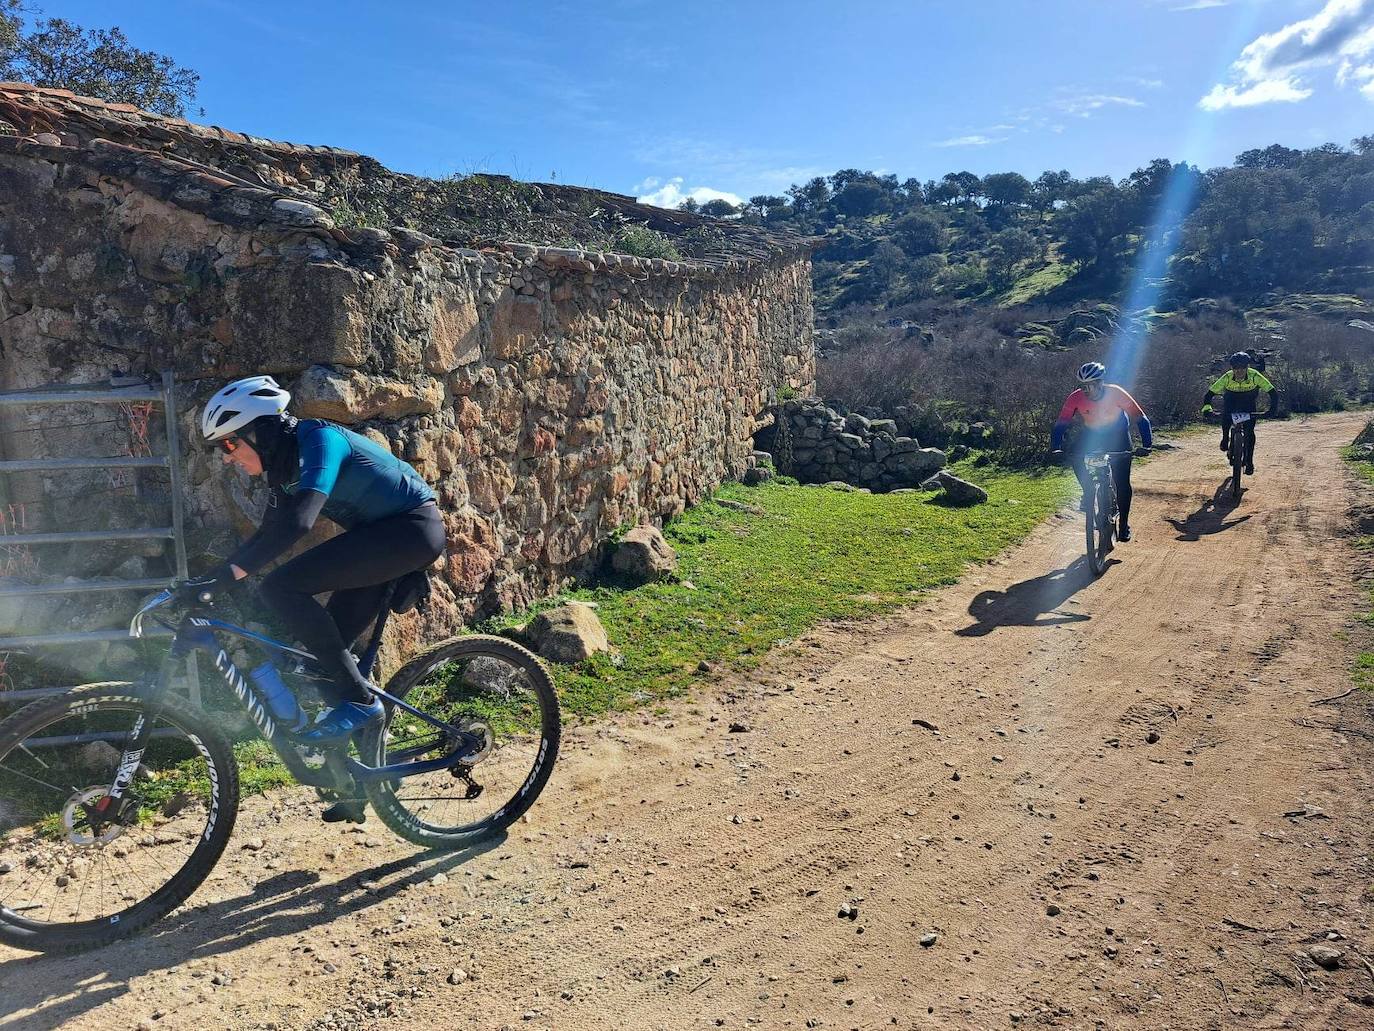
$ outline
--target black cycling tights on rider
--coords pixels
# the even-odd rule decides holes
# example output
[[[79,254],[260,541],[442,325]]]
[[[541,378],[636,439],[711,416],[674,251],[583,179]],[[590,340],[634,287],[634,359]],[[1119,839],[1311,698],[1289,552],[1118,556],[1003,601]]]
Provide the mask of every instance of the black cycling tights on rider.
[[[1244,443],[1243,460],[1246,465],[1253,465],[1256,440],[1256,429],[1254,417],[1234,427],[1230,423],[1229,415],[1224,415],[1221,450],[1229,450],[1229,437],[1231,432],[1235,431],[1244,433]]]
[[[290,631],[314,654],[342,693],[351,684],[349,695],[332,701],[369,702],[368,683],[359,671],[349,648],[377,614],[387,584],[393,579],[428,566],[445,551],[444,522],[435,504],[430,502],[410,511],[347,531],[315,547],[277,568],[261,582],[261,594]],[[333,591],[328,608],[317,602],[315,595]]]
[[[1091,485],[1083,458],[1084,453],[1127,452],[1123,454],[1114,454],[1109,460],[1116,492],[1120,526],[1128,526],[1133,493],[1131,482],[1131,468],[1133,458],[1129,436],[1124,431],[1106,436],[1094,436],[1083,439],[1072,451],[1071,463],[1084,494],[1089,492]]]

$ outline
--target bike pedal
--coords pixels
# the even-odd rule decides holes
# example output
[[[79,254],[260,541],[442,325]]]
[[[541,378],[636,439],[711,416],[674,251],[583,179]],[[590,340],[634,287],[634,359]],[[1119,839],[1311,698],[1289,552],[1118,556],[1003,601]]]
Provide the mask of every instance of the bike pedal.
[[[362,800],[344,800],[336,803],[322,812],[322,820],[327,823],[349,822],[360,824],[366,822],[366,802]]]

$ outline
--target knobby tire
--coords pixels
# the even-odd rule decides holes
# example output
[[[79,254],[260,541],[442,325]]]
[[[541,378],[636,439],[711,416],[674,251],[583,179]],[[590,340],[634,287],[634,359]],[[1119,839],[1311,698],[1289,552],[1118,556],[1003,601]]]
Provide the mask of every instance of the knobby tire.
[[[436,829],[409,811],[396,794],[394,780],[370,784],[365,789],[377,815],[395,834],[422,847],[439,850],[453,850],[468,847],[496,835],[521,817],[534,803],[550,777],[560,747],[561,719],[553,683],[539,659],[526,649],[504,638],[484,635],[470,635],[443,642],[414,657],[388,681],[385,691],[402,700],[427,674],[444,663],[477,656],[492,656],[520,667],[539,702],[541,739],[534,765],[511,801],[489,817],[458,828]],[[371,761],[380,764],[383,760],[384,747],[378,747]]]
[[[238,769],[229,743],[204,712],[171,695],[158,701],[159,722],[169,724],[203,745],[202,757],[214,766],[216,799],[215,813],[208,833],[204,833],[180,870],[148,897],[115,914],[66,924],[29,920],[9,909],[0,909],[0,942],[18,949],[50,953],[75,953],[104,946],[138,933],[183,903],[207,878],[222,855],[234,828],[239,800]],[[151,706],[145,694],[136,684],[102,683],[79,687],[59,696],[35,701],[0,722],[0,766],[18,745],[64,717],[107,709],[123,711]],[[111,847],[112,843],[91,849]]]

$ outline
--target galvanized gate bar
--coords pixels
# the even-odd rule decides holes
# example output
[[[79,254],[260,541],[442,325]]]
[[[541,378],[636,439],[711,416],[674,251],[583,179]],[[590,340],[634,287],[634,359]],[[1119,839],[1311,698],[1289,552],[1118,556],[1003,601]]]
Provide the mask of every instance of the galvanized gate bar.
[[[88,469],[115,468],[164,468],[168,466],[166,457],[103,457],[96,458],[41,459],[27,460],[8,460],[0,461],[0,472],[34,472]]]
[[[168,578],[148,578],[150,579],[124,580],[71,581],[0,587],[0,599],[18,597],[97,592],[130,591],[141,591],[150,592],[169,586],[173,581]]]
[[[169,539],[174,537],[175,531],[170,527],[157,528],[118,529],[99,531],[70,531],[4,535],[0,535],[0,547],[6,546],[93,542],[119,540],[137,540],[161,538]]]
[[[132,640],[129,635],[127,629],[110,629],[106,630],[85,631],[0,638],[0,650],[15,649],[53,645],[75,645],[94,642],[128,642]],[[171,636],[171,632],[161,627],[146,629],[144,637],[164,637]],[[6,694],[0,690],[0,701]]]
[[[128,737],[127,732],[104,732],[25,739],[23,743],[25,747],[46,747],[103,742],[124,744]],[[186,737],[185,732],[173,727],[152,729],[149,736],[155,740],[169,737]]]
[[[179,434],[176,413],[175,381],[171,370],[164,370],[162,374],[163,400],[167,441],[168,466],[172,499],[173,539],[176,575],[180,580],[189,577],[184,531],[184,516],[182,506]],[[189,699],[198,707],[201,703],[201,691],[198,673],[198,663],[196,651],[191,651],[186,657],[186,676]]]
[[[163,527],[0,535],[0,547],[9,546],[159,539],[173,540],[176,578],[188,577],[181,489],[180,453],[173,374],[163,370],[160,389],[141,379],[122,377],[107,384],[89,384],[0,392],[0,407],[76,404],[124,404],[136,402],[161,402],[165,417],[167,449],[164,456],[117,458],[61,458],[0,461],[0,474],[110,468],[166,468],[171,482],[172,527]],[[77,593],[85,591],[156,590],[170,583],[165,577],[133,580],[24,585],[0,589],[0,598]],[[0,649],[19,649],[129,640],[126,630],[99,630],[0,638]],[[0,704],[60,693],[66,688],[0,692]],[[200,704],[199,680],[193,652],[187,663],[187,688],[193,703]],[[148,636],[170,636],[167,630],[155,627]]]
[[[75,385],[70,387],[0,392],[0,406],[23,406],[77,403],[105,403],[116,404],[134,402],[161,401],[165,393],[150,386],[110,387],[99,385]]]

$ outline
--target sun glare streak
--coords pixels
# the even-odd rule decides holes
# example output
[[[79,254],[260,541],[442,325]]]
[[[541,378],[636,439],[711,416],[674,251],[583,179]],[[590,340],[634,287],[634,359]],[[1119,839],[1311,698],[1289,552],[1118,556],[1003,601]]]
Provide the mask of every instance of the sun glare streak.
[[[1148,316],[1155,308],[1168,285],[1169,263],[1178,246],[1184,224],[1198,192],[1201,174],[1190,165],[1180,162],[1172,167],[1151,226],[1139,243],[1135,265],[1123,307],[1124,319],[1109,348],[1107,362],[1111,379],[1129,391],[1134,389],[1147,345],[1151,322]]]
[[[1141,239],[1124,302],[1121,327],[1109,346],[1106,362],[1109,378],[1129,391],[1134,389],[1148,347],[1151,322],[1148,316],[1155,308],[1168,285],[1169,264],[1180,242],[1183,226],[1201,185],[1201,168],[1193,165],[1205,151],[1216,115],[1196,108],[1183,139],[1179,160],[1173,166],[1148,231]],[[1224,73],[1239,42],[1250,39],[1261,13],[1259,5],[1238,5],[1226,42],[1219,47],[1216,76]]]

